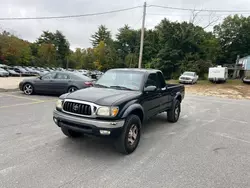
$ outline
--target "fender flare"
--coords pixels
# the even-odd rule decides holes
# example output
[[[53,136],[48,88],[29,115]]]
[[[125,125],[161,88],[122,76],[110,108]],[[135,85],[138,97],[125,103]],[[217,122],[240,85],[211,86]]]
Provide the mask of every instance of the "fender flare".
[[[128,116],[132,111],[136,110],[140,110],[142,112],[143,118],[143,120],[145,116],[143,115],[145,114],[144,111],[143,107],[139,104],[138,103],[130,105],[128,108],[126,108],[122,115],[122,119],[123,118],[129,117]]]
[[[181,99],[180,102],[182,102],[182,96],[180,92],[177,92],[175,96],[173,101],[178,100],[177,98],[181,97],[179,98]]]

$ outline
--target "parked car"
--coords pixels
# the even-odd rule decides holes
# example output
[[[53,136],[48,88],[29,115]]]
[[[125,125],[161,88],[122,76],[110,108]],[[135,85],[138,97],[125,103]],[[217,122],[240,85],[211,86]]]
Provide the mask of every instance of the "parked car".
[[[179,78],[179,83],[186,83],[193,84],[197,83],[199,76],[194,72],[184,72]]]
[[[19,84],[19,89],[25,93],[26,95],[30,95],[34,93],[53,94],[59,94],[68,93],[81,89],[89,87],[93,85],[93,80],[80,74],[77,74],[69,72],[63,72],[53,71],[55,72],[50,72],[42,76],[36,78],[30,79],[25,79],[21,82]]]
[[[5,70],[2,68],[0,68],[0,77],[8,77],[9,75],[9,73]]]
[[[26,70],[21,67],[14,67],[14,71],[24,76],[30,76],[30,73]]]
[[[72,138],[81,136],[81,134],[89,134],[99,136],[115,137],[115,144],[118,151],[127,154],[132,153],[137,147],[140,140],[141,132],[141,127],[143,123],[159,113],[166,112],[168,121],[173,123],[178,121],[181,109],[181,103],[184,97],[185,89],[183,85],[175,84],[166,84],[162,72],[158,70],[136,69],[111,69],[104,74],[92,87],[86,89],[64,94],[60,96],[53,114],[54,121],[61,129],[65,135]]]
[[[32,76],[39,75],[39,73],[36,73],[38,72],[28,67],[23,67],[28,73],[28,74]]]
[[[247,83],[250,84],[250,77],[245,76],[245,77],[242,78],[243,83]]]
[[[6,71],[10,73],[8,74],[11,76],[20,76],[20,73],[15,72],[13,68],[7,68]]]

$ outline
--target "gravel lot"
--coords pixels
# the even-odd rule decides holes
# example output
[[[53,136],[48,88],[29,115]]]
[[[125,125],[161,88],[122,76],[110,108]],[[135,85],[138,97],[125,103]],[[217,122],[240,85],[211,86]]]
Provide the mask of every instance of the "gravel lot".
[[[225,188],[246,188],[250,187],[250,118],[249,114],[250,100],[238,100],[188,95],[184,100],[181,118],[177,124],[168,123],[164,114],[157,116],[144,126],[142,138],[139,146],[135,152],[127,157],[116,152],[112,146],[111,141],[88,137],[72,140],[65,137],[52,121],[52,112],[55,105],[56,97],[50,96],[25,96],[18,92],[0,93],[0,188],[12,188],[17,187],[24,188],[48,188],[97,187],[139,187],[204,188],[212,187]]]

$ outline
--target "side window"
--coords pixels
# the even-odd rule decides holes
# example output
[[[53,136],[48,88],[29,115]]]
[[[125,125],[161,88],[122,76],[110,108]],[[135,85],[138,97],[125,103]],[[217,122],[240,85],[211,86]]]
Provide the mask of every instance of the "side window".
[[[152,86],[157,86],[155,87],[159,88],[158,82],[159,83],[157,78],[157,74],[155,73],[153,73],[149,75],[147,80],[145,84],[145,87]]]
[[[161,72],[157,72],[158,77],[159,81],[159,84],[160,88],[165,88],[166,87],[166,83],[164,78]]]
[[[42,80],[47,80],[56,78],[55,77],[56,73],[49,73],[45,75],[42,77]]]
[[[55,79],[70,79],[69,75],[65,73],[57,73]]]

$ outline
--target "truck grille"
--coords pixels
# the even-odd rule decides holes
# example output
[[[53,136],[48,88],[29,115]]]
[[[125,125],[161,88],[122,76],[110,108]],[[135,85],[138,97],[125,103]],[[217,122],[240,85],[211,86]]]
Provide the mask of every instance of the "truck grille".
[[[65,101],[63,105],[63,109],[65,112],[76,113],[74,114],[84,115],[88,115],[88,116],[92,115],[91,106],[87,104],[78,103],[74,102]]]
[[[188,77],[181,77],[181,79],[186,80],[190,80],[190,78]]]

